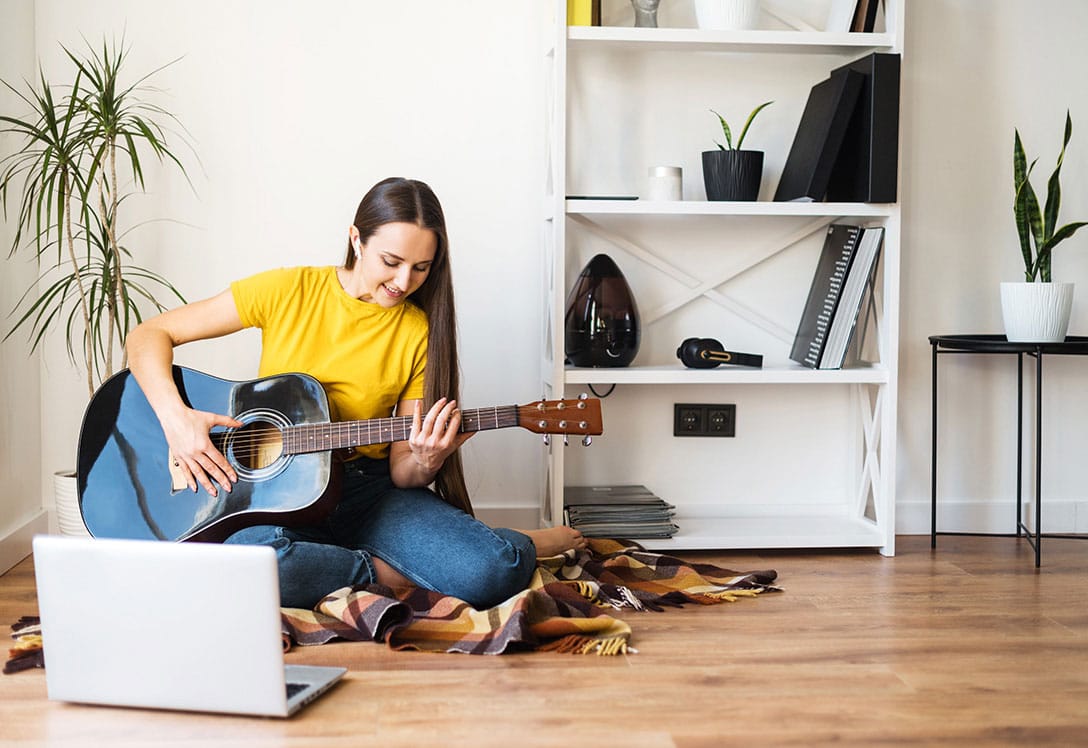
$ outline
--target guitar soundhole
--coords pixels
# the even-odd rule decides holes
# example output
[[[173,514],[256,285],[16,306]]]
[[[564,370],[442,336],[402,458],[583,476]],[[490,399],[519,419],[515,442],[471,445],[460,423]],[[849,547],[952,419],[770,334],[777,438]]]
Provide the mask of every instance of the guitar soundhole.
[[[240,480],[255,483],[265,481],[278,475],[289,467],[294,456],[286,450],[285,435],[292,427],[290,420],[283,414],[271,409],[261,408],[247,411],[234,416],[245,425],[237,429],[229,429],[223,432],[224,453],[234,466]]]
[[[259,471],[274,465],[283,454],[283,435],[279,426],[271,421],[255,420],[234,431],[230,443],[230,451],[235,463],[244,470]]]
[[[283,472],[292,461],[292,456],[285,448],[284,436],[292,425],[285,414],[266,408],[258,408],[233,416],[246,425],[239,428],[228,428],[223,434],[223,452],[233,465],[240,481],[257,483],[276,476]]]

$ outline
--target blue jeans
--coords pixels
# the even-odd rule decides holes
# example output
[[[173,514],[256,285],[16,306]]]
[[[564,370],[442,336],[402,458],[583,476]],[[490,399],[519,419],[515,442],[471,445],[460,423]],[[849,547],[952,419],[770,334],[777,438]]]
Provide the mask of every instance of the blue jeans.
[[[229,543],[268,545],[276,549],[282,606],[312,609],[324,596],[344,586],[368,584],[377,581],[372,557],[380,558],[417,585],[462,599],[479,609],[495,606],[527,587],[535,568],[536,552],[531,538],[511,529],[493,529],[446,502],[428,489],[398,489],[389,477],[387,461],[360,458],[345,464],[342,498],[332,513],[318,525],[303,527],[256,526],[237,531],[225,541]]]

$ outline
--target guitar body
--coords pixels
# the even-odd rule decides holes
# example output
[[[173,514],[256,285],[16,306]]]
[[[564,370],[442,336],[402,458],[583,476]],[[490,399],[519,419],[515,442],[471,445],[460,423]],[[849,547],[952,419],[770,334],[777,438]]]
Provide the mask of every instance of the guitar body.
[[[245,428],[211,432],[222,439],[221,449],[240,477],[230,493],[220,490],[215,498],[199,486],[196,492],[177,486],[165,437],[156,416],[133,376],[126,370],[108,380],[94,396],[85,415],[79,441],[77,473],[80,508],[88,531],[95,537],[143,539],[221,541],[242,527],[263,524],[287,525],[312,523],[329,512],[338,499],[339,473],[329,451],[300,454],[284,454],[281,432],[288,425],[329,423],[330,415],[325,392],[317,381],[304,374],[286,374],[241,383],[225,380],[175,365],[173,375],[184,402],[194,409],[229,415],[246,424]]]

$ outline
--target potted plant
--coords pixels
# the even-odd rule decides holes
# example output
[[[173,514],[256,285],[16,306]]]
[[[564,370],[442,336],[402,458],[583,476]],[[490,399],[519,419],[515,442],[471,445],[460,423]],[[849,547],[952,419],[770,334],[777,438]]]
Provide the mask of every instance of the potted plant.
[[[4,339],[26,329],[32,353],[52,330],[63,331],[70,360],[85,372],[88,394],[125,364],[124,344],[128,331],[140,322],[144,308],[165,309],[159,297],[185,302],[178,290],[159,274],[134,263],[130,235],[122,220],[124,204],[145,186],[140,150],[150,151],[159,161],[172,163],[187,174],[168,143],[164,123],[177,122],[171,114],[143,98],[149,74],[128,85],[120,80],[127,50],[105,43],[97,50],[90,46],[83,56],[63,48],[72,67],[70,84],[53,86],[40,70],[37,88],[28,82],[24,92],[3,81],[28,111],[21,114],[0,114],[0,132],[15,136],[17,150],[0,160],[0,198],[7,216],[9,203],[17,205],[14,239],[8,253],[10,259],[26,254],[37,264],[40,275],[15,304],[12,313],[15,320]],[[83,526],[77,508],[61,504],[74,499],[74,487],[65,484],[67,499],[57,504],[62,531],[76,531]]]
[[[1060,172],[1072,131],[1071,115],[1067,112],[1063,141],[1054,170],[1047,183],[1047,194],[1042,212],[1029,178],[1038,158],[1028,165],[1019,131],[1015,129],[1013,158],[1014,174],[1014,214],[1025,271],[1024,282],[1001,283],[1002,312],[1008,340],[1018,342],[1059,342],[1065,339],[1072,303],[1074,283],[1053,283],[1051,279],[1051,255],[1054,247],[1072,235],[1087,222],[1072,222],[1059,227],[1058,221],[1061,199]]]
[[[763,109],[774,102],[768,101],[756,107],[749,115],[734,146],[731,129],[723,116],[714,110],[709,110],[717,116],[724,135],[725,144],[715,141],[719,149],[702,152],[702,166],[707,199],[711,201],[724,201],[729,200],[752,201],[757,199],[761,181],[764,155],[762,151],[741,150],[741,146],[753,120]]]

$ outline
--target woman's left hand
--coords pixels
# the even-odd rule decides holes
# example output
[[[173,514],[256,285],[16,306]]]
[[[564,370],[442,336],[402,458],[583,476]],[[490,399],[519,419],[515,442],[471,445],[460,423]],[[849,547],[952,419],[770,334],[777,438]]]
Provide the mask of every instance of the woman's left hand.
[[[419,469],[433,476],[439,470],[446,459],[468,439],[472,436],[472,432],[460,434],[461,415],[456,402],[442,397],[432,407],[423,417],[421,401],[415,401],[412,427],[408,442],[409,447]]]

